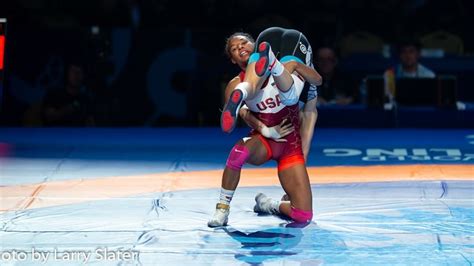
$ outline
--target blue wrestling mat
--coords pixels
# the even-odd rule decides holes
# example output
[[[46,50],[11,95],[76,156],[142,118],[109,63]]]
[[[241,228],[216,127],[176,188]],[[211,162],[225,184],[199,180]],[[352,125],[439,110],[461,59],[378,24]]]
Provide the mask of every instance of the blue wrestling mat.
[[[232,202],[228,227],[209,229],[206,224],[212,214],[219,195],[220,177],[228,151],[239,138],[245,136],[247,130],[239,130],[231,135],[225,135],[217,129],[3,129],[0,133],[0,186],[1,198],[0,265],[81,265],[85,263],[95,265],[472,265],[474,258],[474,130],[379,130],[317,129],[307,165],[312,182],[314,214],[313,222],[303,228],[277,216],[259,215],[253,212],[254,198],[259,191],[278,199],[283,193],[272,162],[260,167],[245,167],[241,182]]]

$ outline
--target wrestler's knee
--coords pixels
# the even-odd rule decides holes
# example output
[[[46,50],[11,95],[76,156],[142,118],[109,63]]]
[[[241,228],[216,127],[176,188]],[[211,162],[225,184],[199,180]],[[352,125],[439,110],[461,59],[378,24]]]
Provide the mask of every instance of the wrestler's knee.
[[[248,148],[245,146],[240,144],[236,144],[232,149],[227,160],[226,165],[229,168],[233,170],[239,171],[249,158],[249,153],[250,155]]]
[[[296,208],[292,206],[291,208],[290,217],[295,221],[301,223],[306,223],[311,221],[313,216],[313,213],[311,209],[311,211],[307,211]]]

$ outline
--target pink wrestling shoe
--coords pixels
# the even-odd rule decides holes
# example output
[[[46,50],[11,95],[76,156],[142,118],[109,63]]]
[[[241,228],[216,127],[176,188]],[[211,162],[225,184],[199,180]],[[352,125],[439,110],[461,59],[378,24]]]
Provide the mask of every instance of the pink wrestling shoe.
[[[256,73],[259,77],[261,77],[265,75],[267,71],[271,71],[271,70],[276,62],[276,58],[272,51],[269,43],[267,42],[263,42],[259,44],[258,48],[259,58],[256,63],[255,65],[255,69]]]
[[[238,115],[238,111],[243,101],[243,94],[241,90],[239,89],[235,89],[231,94],[228,102],[227,102],[221,115],[221,122],[220,120],[222,130],[227,133],[231,133],[235,127],[237,122]]]

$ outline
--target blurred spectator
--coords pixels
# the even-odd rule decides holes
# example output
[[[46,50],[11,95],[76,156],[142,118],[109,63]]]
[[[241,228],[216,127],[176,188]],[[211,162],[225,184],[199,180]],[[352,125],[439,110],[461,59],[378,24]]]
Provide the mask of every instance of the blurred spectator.
[[[65,88],[49,91],[43,99],[43,115],[44,125],[49,126],[91,126],[94,124],[94,120],[91,114],[91,100],[88,95],[87,95],[83,86],[84,76],[84,69],[78,64],[73,63],[68,65],[65,73],[66,81]]]
[[[391,67],[385,71],[384,76],[385,87],[385,91],[389,99],[393,99],[396,90],[395,85],[395,80],[398,78],[435,78],[435,73],[431,70],[419,63],[420,52],[421,46],[417,41],[411,40],[406,40],[399,45],[399,56],[400,62],[398,65]]]
[[[333,104],[346,105],[355,102],[358,90],[357,83],[347,75],[339,71],[337,67],[338,60],[335,51],[331,48],[327,47],[318,48],[316,55],[316,68],[323,78],[323,84],[318,87],[318,104]]]

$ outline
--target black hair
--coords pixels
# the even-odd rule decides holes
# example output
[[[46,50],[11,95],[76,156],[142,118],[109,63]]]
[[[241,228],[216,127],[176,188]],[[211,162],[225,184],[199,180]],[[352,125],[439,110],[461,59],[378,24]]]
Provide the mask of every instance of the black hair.
[[[225,53],[230,59],[231,57],[230,48],[229,43],[232,39],[238,36],[243,36],[247,38],[247,39],[253,43],[255,43],[255,41],[253,37],[248,33],[242,32],[235,32],[227,38],[226,39],[225,49]]]

